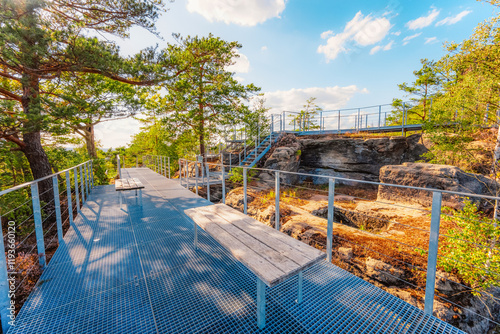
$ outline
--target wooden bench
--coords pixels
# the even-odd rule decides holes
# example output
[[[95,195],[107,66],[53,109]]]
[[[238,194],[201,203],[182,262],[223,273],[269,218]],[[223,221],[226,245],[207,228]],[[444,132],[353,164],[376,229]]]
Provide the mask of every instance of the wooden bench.
[[[137,190],[139,190],[139,204],[142,208],[142,189],[145,188],[143,184],[136,178],[128,178],[124,179],[119,179],[115,180],[115,190],[119,192],[119,194],[120,208],[122,205],[122,193],[123,191],[134,190],[136,191],[136,198],[137,196]]]
[[[325,253],[259,222],[252,218],[223,204],[218,204],[190,209],[183,211],[194,221],[194,241],[196,249],[198,244],[197,227],[198,225],[210,235],[257,276],[257,324],[260,329],[265,328],[265,285],[272,287],[294,275],[298,275],[298,286],[297,303],[302,303],[302,292],[303,270],[327,257]]]

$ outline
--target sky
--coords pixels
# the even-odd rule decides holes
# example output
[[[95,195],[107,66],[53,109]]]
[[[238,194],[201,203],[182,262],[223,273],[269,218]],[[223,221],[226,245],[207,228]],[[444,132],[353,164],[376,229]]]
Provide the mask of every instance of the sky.
[[[266,106],[277,112],[284,110],[299,111],[309,97],[315,97],[317,104],[325,110],[352,108],[391,103],[393,98],[406,98],[398,89],[398,84],[414,81],[413,71],[420,68],[420,60],[424,58],[437,60],[446,54],[444,42],[460,42],[469,37],[478,24],[495,14],[496,8],[486,3],[470,0],[409,1],[309,0],[178,0],[171,3],[167,1],[168,11],[159,18],[156,24],[161,39],[141,28],[132,29],[129,40],[115,39],[123,56],[131,55],[147,47],[157,45],[162,49],[168,43],[174,43],[171,33],[179,33],[184,36],[206,36],[211,33],[228,41],[237,41],[243,46],[238,51],[240,56],[230,69],[242,84],[253,83],[258,86],[266,99]],[[103,148],[123,146],[131,142],[131,136],[140,131],[138,121],[130,119],[105,122],[96,127],[96,137]]]

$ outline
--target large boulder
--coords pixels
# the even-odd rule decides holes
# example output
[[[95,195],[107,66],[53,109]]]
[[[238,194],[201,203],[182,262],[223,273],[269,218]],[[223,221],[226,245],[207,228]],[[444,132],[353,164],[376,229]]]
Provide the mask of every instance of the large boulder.
[[[401,165],[391,165],[385,166],[380,169],[380,183],[394,184],[424,188],[431,188],[435,189],[476,194],[494,195],[495,190],[498,186],[493,180],[482,175],[478,174],[466,173],[457,167],[446,165],[440,165],[424,163],[404,163]],[[429,207],[432,203],[432,191],[402,188],[380,185],[378,191],[377,201],[391,201],[405,203],[413,203]],[[454,195],[443,193],[443,205],[460,208],[464,198]]]
[[[301,149],[301,145],[294,135],[289,134],[281,138],[272,152],[265,162],[263,168],[284,171],[280,175],[281,182],[285,184],[295,184],[298,180],[298,176],[294,174],[290,174],[285,172],[298,172],[300,163]],[[274,185],[274,173],[266,172],[262,172],[259,177],[264,182],[268,184],[269,186]]]
[[[404,162],[413,162],[421,159],[421,155],[427,151],[424,145],[419,143],[421,136],[418,134],[407,137],[387,137],[366,139],[346,137],[318,139],[300,139],[302,150],[300,165],[301,171],[322,175],[351,178],[372,181],[378,181],[379,171],[382,166],[400,164]],[[328,182],[328,178],[321,178],[315,177],[312,182],[319,184]]]

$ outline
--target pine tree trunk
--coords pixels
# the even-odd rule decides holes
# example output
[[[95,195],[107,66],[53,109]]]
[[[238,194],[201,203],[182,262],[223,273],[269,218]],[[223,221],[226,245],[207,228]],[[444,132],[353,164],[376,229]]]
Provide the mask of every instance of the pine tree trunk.
[[[24,124],[24,128],[29,130],[23,133],[23,141],[25,145],[22,150],[28,160],[33,177],[35,179],[41,178],[46,176],[52,174],[50,163],[41,143],[41,136],[39,126],[39,121],[41,106],[38,98],[39,94],[39,81],[37,77],[33,75],[24,75],[23,88],[22,105],[24,113],[28,116],[28,121]],[[42,201],[47,203],[52,200],[53,195],[50,190],[52,189],[52,180],[48,179],[39,183],[39,191]]]
[[[91,159],[93,159],[97,158],[97,153],[95,145],[95,138],[94,127],[95,126],[92,125],[88,126],[84,129],[86,145],[87,151]]]

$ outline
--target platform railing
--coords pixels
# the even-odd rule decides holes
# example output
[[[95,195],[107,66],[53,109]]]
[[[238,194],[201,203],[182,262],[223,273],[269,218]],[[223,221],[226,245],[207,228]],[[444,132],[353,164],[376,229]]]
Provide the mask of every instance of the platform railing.
[[[45,177],[21,184],[11,188],[0,191],[0,199],[2,206],[0,213],[0,220],[2,224],[0,239],[0,249],[4,250],[0,256],[0,316],[3,333],[7,331],[14,322],[19,300],[27,296],[50,260],[51,255],[63,241],[63,234],[73,222],[81,207],[89,197],[94,184],[94,175],[92,161],[90,160],[73,167]]]
[[[179,159],[181,185],[212,201],[226,203],[227,193],[239,187],[243,194],[243,204],[235,207],[246,214],[260,207],[274,207],[274,220],[267,222],[288,235],[291,227],[286,225],[291,206],[305,207],[315,201],[310,197],[319,197],[322,204],[316,213],[325,218],[322,228],[326,228],[326,239],[309,240],[313,245],[326,250],[328,261],[355,273],[363,264],[358,259],[371,258],[371,268],[381,280],[417,293],[423,300],[422,305],[415,299],[416,306],[420,306],[426,314],[432,315],[437,302],[451,309],[460,309],[456,316],[469,314],[496,326],[500,325],[499,319],[492,312],[500,301],[500,228],[496,220],[478,207],[495,207],[500,199],[496,196],[357,180],[348,178],[227,165]],[[416,204],[408,204],[382,198],[366,198],[364,188],[377,189],[395,198],[401,196],[413,197]],[[337,227],[343,218],[351,217],[356,233],[345,233]],[[467,299],[475,297],[485,304],[484,310],[470,309]],[[223,188],[221,198],[213,199],[210,188],[215,186]],[[455,287],[455,294],[468,297],[458,297],[447,290],[450,286]],[[391,218],[391,211],[398,211],[401,217]],[[354,254],[343,254],[346,250]],[[318,218],[311,214],[310,219]],[[386,213],[373,214],[378,211]]]

